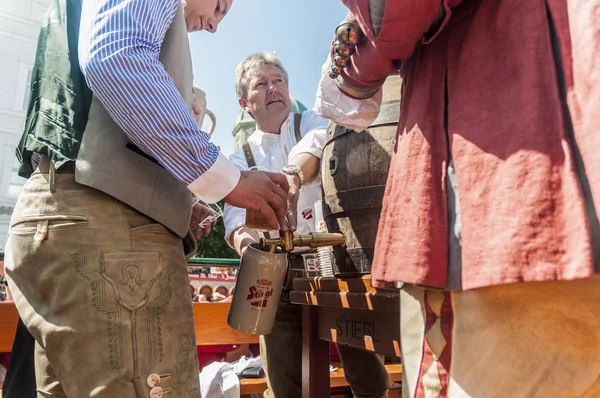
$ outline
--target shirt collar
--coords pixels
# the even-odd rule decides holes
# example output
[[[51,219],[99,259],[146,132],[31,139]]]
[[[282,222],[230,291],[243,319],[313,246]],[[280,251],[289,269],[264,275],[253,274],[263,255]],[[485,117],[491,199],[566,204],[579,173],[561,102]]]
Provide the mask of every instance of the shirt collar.
[[[266,133],[258,128],[257,127],[256,132],[260,132],[264,137],[265,134],[272,135],[281,135],[282,131],[290,131],[292,122],[291,123],[291,119],[293,116],[293,111],[288,117],[282,124],[280,128],[280,134],[268,133]]]

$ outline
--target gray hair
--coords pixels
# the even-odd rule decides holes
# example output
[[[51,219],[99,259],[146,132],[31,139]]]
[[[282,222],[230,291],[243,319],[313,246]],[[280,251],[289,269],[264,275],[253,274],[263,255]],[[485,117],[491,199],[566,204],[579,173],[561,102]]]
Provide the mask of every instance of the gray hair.
[[[287,86],[289,82],[288,74],[281,62],[277,57],[275,53],[254,53],[245,58],[236,68],[235,75],[235,87],[238,98],[245,98],[246,93],[245,90],[246,85],[249,78],[247,75],[249,71],[256,67],[264,65],[272,65],[280,69],[284,77]]]

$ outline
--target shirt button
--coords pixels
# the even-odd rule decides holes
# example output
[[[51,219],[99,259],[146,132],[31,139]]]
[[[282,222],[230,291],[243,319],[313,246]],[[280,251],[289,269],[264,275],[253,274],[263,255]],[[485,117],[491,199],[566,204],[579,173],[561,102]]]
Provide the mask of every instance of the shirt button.
[[[152,388],[152,389],[150,392],[150,398],[162,398],[164,394],[162,388],[157,386],[157,387]]]
[[[150,374],[147,379],[147,385],[151,388],[155,387],[159,385],[160,385],[160,376],[157,374]]]

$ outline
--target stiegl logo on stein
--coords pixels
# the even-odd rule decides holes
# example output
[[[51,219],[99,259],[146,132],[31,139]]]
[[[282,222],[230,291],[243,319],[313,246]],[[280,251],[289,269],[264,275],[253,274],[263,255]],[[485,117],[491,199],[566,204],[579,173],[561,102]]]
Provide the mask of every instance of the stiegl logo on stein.
[[[270,286],[272,285],[272,281],[265,279],[260,279],[256,281],[256,285],[250,286],[247,301],[250,301],[250,306],[256,309],[264,308],[267,306],[268,300],[273,294],[273,290]]]

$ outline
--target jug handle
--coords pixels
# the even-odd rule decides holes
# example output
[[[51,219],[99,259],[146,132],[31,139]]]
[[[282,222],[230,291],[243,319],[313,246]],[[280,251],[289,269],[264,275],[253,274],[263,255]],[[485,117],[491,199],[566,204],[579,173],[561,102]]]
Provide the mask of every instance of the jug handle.
[[[212,123],[209,135],[212,136],[216,127],[216,118],[212,111],[210,111],[207,107],[205,110],[205,114],[210,118]]]

